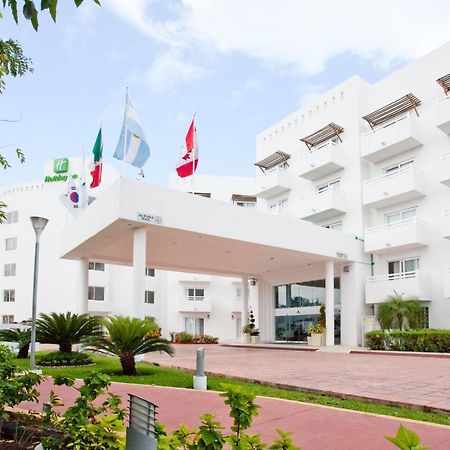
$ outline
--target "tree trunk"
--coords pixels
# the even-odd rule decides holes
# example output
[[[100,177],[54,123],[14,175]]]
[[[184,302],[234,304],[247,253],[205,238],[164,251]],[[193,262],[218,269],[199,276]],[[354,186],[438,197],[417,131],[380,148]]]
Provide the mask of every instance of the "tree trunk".
[[[28,357],[29,348],[30,344],[26,344],[20,348],[18,352],[17,357],[19,359],[23,359]]]
[[[67,342],[64,342],[59,344],[59,351],[62,352],[67,353],[71,353],[72,351],[72,344]]]
[[[120,361],[124,375],[135,375],[137,374],[136,369],[134,355],[133,353],[125,353],[120,356]]]

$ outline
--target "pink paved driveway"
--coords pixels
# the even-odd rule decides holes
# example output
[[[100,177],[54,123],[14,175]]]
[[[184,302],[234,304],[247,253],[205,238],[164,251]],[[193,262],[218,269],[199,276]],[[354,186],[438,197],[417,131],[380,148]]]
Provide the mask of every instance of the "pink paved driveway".
[[[322,352],[312,352],[272,349],[228,347],[210,345],[205,347],[205,370],[212,373],[258,380],[266,383],[292,386],[317,391],[323,391],[344,394],[396,403],[411,404],[450,411],[450,359],[422,357],[392,356]],[[165,354],[147,354],[145,360],[166,365],[191,369],[195,368],[195,352],[198,345],[175,345],[175,356],[171,358]]]
[[[384,439],[384,435],[394,435],[400,423],[403,423],[422,437],[422,443],[431,445],[433,450],[449,450],[450,427],[446,427],[354,412],[282,400],[258,397],[257,402],[261,407],[259,416],[255,420],[251,432],[260,433],[266,442],[275,437],[274,428],[280,428],[286,431],[292,431],[295,442],[305,450],[393,450],[395,447]],[[141,396],[159,405],[158,419],[172,430],[182,422],[192,426],[198,426],[200,414],[211,411],[224,425],[229,426],[231,422],[222,398],[216,393],[142,385],[132,385],[113,382],[112,391],[122,396],[125,405],[128,392]],[[67,406],[74,400],[74,390],[64,387],[53,387],[51,381],[46,381],[40,387],[42,401],[47,401],[51,387],[61,396]],[[41,411],[41,406],[33,403],[23,403],[20,407]]]

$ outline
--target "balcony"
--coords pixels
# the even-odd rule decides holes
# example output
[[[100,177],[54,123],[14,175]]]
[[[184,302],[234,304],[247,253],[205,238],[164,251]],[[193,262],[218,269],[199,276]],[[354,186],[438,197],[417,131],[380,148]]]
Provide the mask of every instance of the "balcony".
[[[182,297],[179,302],[179,312],[196,313],[211,313],[211,300],[206,297],[201,300],[198,299],[194,300],[190,297]]]
[[[366,228],[364,238],[365,252],[380,253],[394,249],[399,250],[415,248],[428,245],[429,239],[429,229],[427,223],[415,217],[402,221],[369,228]]]
[[[344,214],[347,210],[347,201],[345,192],[335,188],[329,188],[321,192],[315,192],[306,196],[301,198],[299,209],[299,216],[301,219],[312,220],[322,220],[332,218]]]
[[[450,267],[445,267],[444,272],[444,297],[446,298],[450,298]]]
[[[442,237],[446,239],[450,239],[450,210],[448,210],[443,212],[443,217],[441,227],[441,231]]]
[[[375,178],[364,181],[363,190],[363,205],[377,208],[381,208],[405,201],[411,200],[425,196],[425,188],[424,173],[411,165],[394,171],[389,172]]]
[[[436,108],[436,125],[440,130],[449,135],[450,133],[450,97],[446,96],[438,101]]]
[[[361,156],[366,159],[374,163],[415,148],[422,145],[422,139],[420,131],[420,125],[416,116],[409,114],[400,117],[395,120],[382,125],[378,128],[362,135],[361,148]]]
[[[439,162],[439,181],[443,184],[449,187],[450,187],[450,152],[447,152],[442,154]]]
[[[234,299],[232,303],[232,312],[235,313],[241,313],[242,311],[242,307],[243,301],[242,303],[242,298],[238,297]]]
[[[195,284],[210,283],[212,279],[211,275],[204,274],[186,273],[181,273],[178,279],[179,284],[180,283],[191,283]]]
[[[301,159],[299,164],[300,164],[299,176],[310,180],[314,180],[328,175],[344,168],[344,154],[342,146],[330,141],[329,142],[320,147],[315,148],[313,147],[310,153],[304,155]]]
[[[423,301],[431,301],[431,279],[430,275],[417,271],[406,272],[368,277],[366,283],[366,304],[376,304],[385,302],[390,295],[394,295],[394,291],[400,294],[404,294],[405,298],[416,298]]]
[[[264,199],[268,199],[288,191],[291,189],[292,183],[292,178],[290,173],[285,169],[278,167],[268,171],[264,174],[256,177],[256,196]]]

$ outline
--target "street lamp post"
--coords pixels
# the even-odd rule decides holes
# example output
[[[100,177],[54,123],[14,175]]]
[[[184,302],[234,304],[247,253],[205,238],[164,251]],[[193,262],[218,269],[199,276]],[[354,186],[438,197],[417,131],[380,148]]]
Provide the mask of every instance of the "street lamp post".
[[[39,245],[40,237],[42,233],[48,222],[48,219],[40,217],[30,217],[31,222],[34,230],[36,238],[35,242],[34,273],[33,283],[32,302],[32,323],[31,332],[30,355],[30,364],[31,370],[35,370],[35,356],[36,334],[36,322],[37,300],[38,273],[39,259]]]

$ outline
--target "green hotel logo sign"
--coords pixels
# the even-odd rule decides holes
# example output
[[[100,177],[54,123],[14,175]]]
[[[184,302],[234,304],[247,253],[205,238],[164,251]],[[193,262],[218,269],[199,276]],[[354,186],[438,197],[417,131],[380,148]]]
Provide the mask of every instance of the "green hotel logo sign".
[[[69,159],[67,158],[60,158],[54,160],[54,172],[59,174],[60,173],[64,173],[68,172],[69,164]]]

